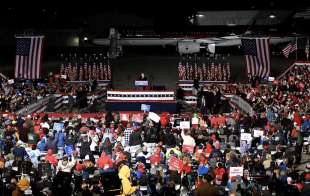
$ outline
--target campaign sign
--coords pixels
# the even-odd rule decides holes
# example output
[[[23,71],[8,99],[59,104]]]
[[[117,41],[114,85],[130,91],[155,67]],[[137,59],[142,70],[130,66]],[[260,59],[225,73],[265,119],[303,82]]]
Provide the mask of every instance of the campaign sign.
[[[264,135],[264,131],[254,129],[254,135],[252,136],[257,137],[262,137]]]
[[[64,124],[62,123],[54,123],[53,128],[54,131],[55,129],[58,133],[60,131],[64,128]]]
[[[174,156],[173,156],[169,159],[168,164],[168,165],[171,170],[175,170],[180,171],[182,166],[182,161]]]
[[[181,121],[180,124],[180,128],[183,129],[190,129],[190,121]]]
[[[73,152],[73,146],[71,145],[67,146],[64,148],[64,149],[67,156],[71,156]]]
[[[139,122],[139,123],[143,122],[143,114],[139,113],[135,113],[133,114],[132,115],[132,121],[135,122]]]
[[[194,125],[198,125],[199,123],[199,119],[197,117],[193,117],[195,118],[192,118],[192,124]]]
[[[149,112],[149,118],[155,122],[158,123],[160,120],[160,116],[153,112]]]
[[[121,121],[129,121],[129,114],[127,113],[121,113],[120,116]]]
[[[135,86],[139,87],[148,86],[148,81],[143,81],[145,80],[141,81],[143,80],[136,80],[135,82]]]
[[[243,167],[230,167],[229,170],[229,175],[230,177],[243,176]]]
[[[253,140],[252,139],[251,133],[241,133],[241,140],[249,141]]]
[[[183,145],[182,148],[182,152],[185,153],[193,153],[194,151],[194,146],[187,145]]]
[[[145,104],[141,104],[141,111],[148,112],[150,111],[150,107],[152,106]]]
[[[14,79],[10,79],[9,81],[8,79],[8,84],[14,84]]]

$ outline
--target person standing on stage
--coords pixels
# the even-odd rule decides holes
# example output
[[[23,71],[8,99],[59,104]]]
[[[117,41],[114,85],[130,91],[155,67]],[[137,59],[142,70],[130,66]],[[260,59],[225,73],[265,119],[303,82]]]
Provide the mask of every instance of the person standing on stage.
[[[139,77],[139,81],[140,80],[146,81],[147,79],[147,77],[143,74],[145,73],[141,73]]]

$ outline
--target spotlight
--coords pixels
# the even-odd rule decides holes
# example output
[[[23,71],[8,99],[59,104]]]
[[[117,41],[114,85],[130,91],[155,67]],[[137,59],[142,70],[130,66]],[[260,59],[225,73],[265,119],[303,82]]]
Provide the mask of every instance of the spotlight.
[[[88,37],[86,35],[83,39],[84,41],[88,41]]]
[[[269,15],[270,20],[271,19],[277,18],[276,17],[276,15],[272,13]]]
[[[204,17],[204,15],[202,14],[197,14],[196,16],[200,18]]]

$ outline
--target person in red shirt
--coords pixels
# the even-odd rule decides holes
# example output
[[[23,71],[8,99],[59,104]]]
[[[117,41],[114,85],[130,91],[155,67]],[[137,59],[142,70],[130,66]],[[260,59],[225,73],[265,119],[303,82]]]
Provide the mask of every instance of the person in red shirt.
[[[161,159],[161,150],[158,146],[155,150],[155,152],[150,158],[150,163],[156,165],[160,163]]]
[[[212,145],[209,143],[207,143],[205,150],[206,155],[208,158],[211,153],[213,149]]]
[[[223,166],[222,167],[222,163],[217,163],[217,165],[214,171],[215,178],[216,184],[220,185],[222,183],[223,179],[223,177],[226,171],[225,170]]]
[[[297,113],[299,112],[294,111],[293,116],[293,121],[297,123],[298,126],[301,126],[302,122],[302,120],[299,114]]]
[[[56,167],[58,163],[58,160],[54,157],[52,149],[48,149],[47,155],[45,156],[45,160],[46,162],[51,164],[51,165]]]
[[[169,118],[168,113],[165,112],[161,114],[160,121],[161,127],[164,128],[168,125],[169,121]]]
[[[184,157],[183,159],[182,170],[181,168],[181,173],[185,173],[183,174],[187,175],[191,174],[192,171],[191,164],[190,165],[191,161],[189,157]]]
[[[105,152],[102,152],[102,153],[99,159],[98,159],[96,164],[99,169],[103,169],[105,170],[113,168],[113,163],[109,156],[107,156]]]

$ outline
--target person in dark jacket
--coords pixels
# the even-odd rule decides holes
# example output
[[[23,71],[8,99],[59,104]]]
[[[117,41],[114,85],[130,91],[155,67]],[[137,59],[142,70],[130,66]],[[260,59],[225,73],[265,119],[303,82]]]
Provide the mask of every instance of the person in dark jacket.
[[[15,148],[13,150],[13,154],[16,160],[21,161],[23,161],[25,157],[26,155],[27,157],[27,153],[24,147],[21,146],[22,142],[20,141],[18,141]]]
[[[28,143],[28,132],[29,132],[27,128],[26,129],[26,124],[24,123],[22,128],[18,130],[19,135],[19,139],[25,143]]]
[[[105,154],[112,156],[112,151],[113,145],[108,137],[106,138],[105,139],[100,149],[101,152],[105,152]]]
[[[91,141],[88,141],[87,135],[86,137],[85,135],[82,139],[81,143],[80,154],[80,158],[83,159],[84,159],[85,156],[91,154],[90,145],[91,145]]]
[[[65,145],[67,146],[71,145],[74,146],[77,142],[78,139],[76,135],[75,135],[71,132],[67,132],[66,134],[65,141]]]
[[[141,132],[138,130],[134,131],[130,136],[129,143],[130,146],[134,146],[141,145],[142,143]]]
[[[163,134],[164,134],[163,141],[165,145],[171,148],[175,147],[176,145],[176,140],[172,132],[170,131],[172,130],[164,130]]]
[[[207,174],[202,180],[202,184],[196,189],[195,196],[202,196],[206,195],[211,196],[217,196],[219,195],[219,191],[218,190],[215,186],[211,185],[211,181],[213,180],[213,176],[212,178],[211,176]]]
[[[58,147],[64,148],[65,142],[65,133],[62,131],[61,130],[58,134],[57,148]]]
[[[144,139],[145,137],[144,141],[147,143],[156,143],[157,141],[157,136],[158,136],[156,128],[153,126],[149,127],[147,127],[145,131],[145,135]]]
[[[57,145],[58,137],[58,133],[57,133],[54,135],[53,133],[49,133],[46,144],[46,148],[48,149],[52,149],[54,155],[55,154],[56,154],[58,150]]]

